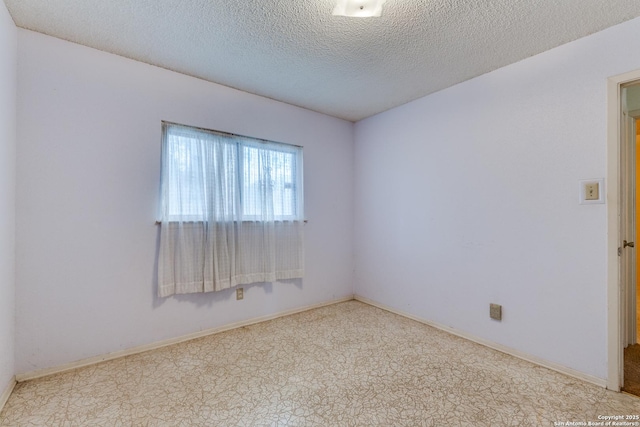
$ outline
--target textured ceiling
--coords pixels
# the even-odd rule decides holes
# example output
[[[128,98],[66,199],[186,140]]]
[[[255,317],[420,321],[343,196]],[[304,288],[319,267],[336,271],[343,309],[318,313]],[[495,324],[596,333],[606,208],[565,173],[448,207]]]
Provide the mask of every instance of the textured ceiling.
[[[4,0],[18,26],[197,77],[352,121],[361,119],[640,15],[640,0],[386,0],[381,18],[349,18],[331,15],[336,0]]]

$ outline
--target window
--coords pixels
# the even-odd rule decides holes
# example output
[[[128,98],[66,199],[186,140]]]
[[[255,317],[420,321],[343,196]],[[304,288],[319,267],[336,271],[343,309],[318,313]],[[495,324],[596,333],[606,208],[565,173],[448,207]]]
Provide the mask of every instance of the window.
[[[275,220],[303,220],[302,161],[302,148],[294,146],[172,124],[163,123],[163,221],[205,221],[212,217],[248,221]]]
[[[158,264],[158,292],[161,297],[182,293],[217,291],[242,284],[302,278],[304,273],[303,220],[302,148],[288,145],[173,124],[163,123],[160,222],[160,246]]]

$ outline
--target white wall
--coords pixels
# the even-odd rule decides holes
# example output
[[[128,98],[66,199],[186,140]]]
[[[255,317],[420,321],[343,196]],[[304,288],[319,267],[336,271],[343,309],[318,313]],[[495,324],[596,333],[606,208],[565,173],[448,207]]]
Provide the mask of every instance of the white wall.
[[[578,205],[579,180],[606,177],[606,78],[640,68],[640,19],[636,19],[506,67],[357,123],[356,128],[355,226],[356,294],[414,315],[602,379],[607,377],[607,275],[606,205]],[[490,302],[503,304],[503,322],[489,320]]]
[[[353,127],[351,123],[25,30],[18,30],[18,62],[17,243],[17,274],[16,373],[28,372],[252,318],[351,295],[353,278],[352,205]],[[157,299],[155,277],[157,228],[154,224],[158,197],[160,155],[161,119],[304,146],[306,231],[306,275],[303,282],[245,287],[244,301],[236,301],[234,291]]]
[[[0,395],[4,391],[11,381],[14,374],[15,299],[15,189],[16,149],[16,93],[17,83],[16,79],[17,63],[17,30],[3,2],[0,2]]]

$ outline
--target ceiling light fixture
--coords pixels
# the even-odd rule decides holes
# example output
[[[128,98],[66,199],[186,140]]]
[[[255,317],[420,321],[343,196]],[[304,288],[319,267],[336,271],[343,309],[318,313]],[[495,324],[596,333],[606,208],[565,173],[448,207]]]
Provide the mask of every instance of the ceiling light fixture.
[[[337,0],[337,4],[333,11],[333,15],[339,16],[356,17],[380,17],[382,13],[382,7],[386,0]]]

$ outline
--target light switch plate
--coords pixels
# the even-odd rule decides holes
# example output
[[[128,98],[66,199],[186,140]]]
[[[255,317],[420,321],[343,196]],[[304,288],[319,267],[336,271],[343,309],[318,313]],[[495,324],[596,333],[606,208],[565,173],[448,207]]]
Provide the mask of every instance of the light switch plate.
[[[605,199],[604,195],[605,191],[604,182],[604,178],[598,178],[594,179],[580,180],[579,183],[579,204],[605,204]]]
[[[588,200],[598,200],[599,198],[599,183],[597,182],[592,182],[590,183],[586,183],[585,186],[585,199]]]

